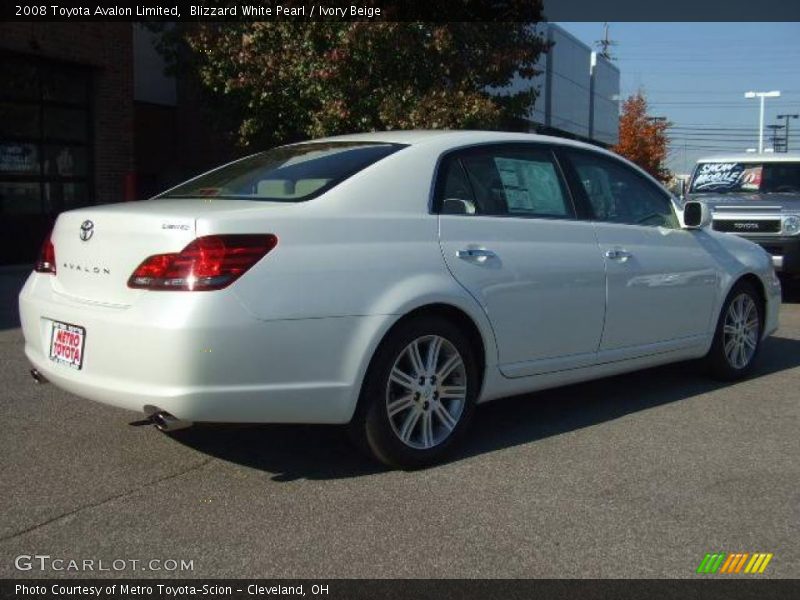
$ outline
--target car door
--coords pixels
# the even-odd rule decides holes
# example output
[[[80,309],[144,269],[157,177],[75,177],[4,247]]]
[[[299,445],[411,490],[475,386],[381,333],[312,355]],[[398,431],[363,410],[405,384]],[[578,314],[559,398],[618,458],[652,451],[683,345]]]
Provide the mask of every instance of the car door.
[[[604,267],[591,222],[576,220],[574,206],[551,149],[543,145],[508,144],[471,148],[449,154],[441,160],[434,195],[434,209],[440,212],[440,243],[446,264],[457,281],[477,300],[487,313],[496,337],[501,371],[508,377],[524,376],[589,364],[594,361],[601,337],[605,305],[605,278]]]
[[[570,149],[565,149],[558,152],[576,195],[588,204],[593,213],[597,239],[606,264],[607,278],[607,306],[599,359],[622,358],[697,344],[708,334],[716,294],[717,270],[710,256],[698,242],[695,232],[681,229],[669,195],[661,186],[621,160],[598,152]]]

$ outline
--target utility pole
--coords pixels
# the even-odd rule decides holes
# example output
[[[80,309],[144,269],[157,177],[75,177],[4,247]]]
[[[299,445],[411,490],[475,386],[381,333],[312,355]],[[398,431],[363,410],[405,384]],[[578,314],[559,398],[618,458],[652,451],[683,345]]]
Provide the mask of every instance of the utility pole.
[[[776,115],[778,120],[783,119],[785,120],[785,136],[784,140],[783,151],[788,153],[789,149],[790,119],[799,119],[800,115],[796,114],[784,114],[780,115]]]
[[[604,35],[603,39],[594,41],[594,46],[600,49],[599,54],[604,58],[610,61],[616,60],[611,54],[611,47],[617,45],[616,41],[610,39],[609,34],[609,22],[604,22]]]
[[[771,98],[780,97],[780,91],[760,92],[749,91],[744,94],[745,98],[750,99],[758,97],[760,100],[759,134],[758,152],[763,154],[764,148],[763,142],[764,140],[763,132],[764,128],[764,108],[765,98]]]

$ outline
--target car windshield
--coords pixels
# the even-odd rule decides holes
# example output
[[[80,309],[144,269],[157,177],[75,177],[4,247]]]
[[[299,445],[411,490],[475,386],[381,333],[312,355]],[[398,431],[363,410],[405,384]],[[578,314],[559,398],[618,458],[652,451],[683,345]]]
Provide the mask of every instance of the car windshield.
[[[398,144],[359,142],[323,142],[279,147],[244,158],[199,176],[161,194],[158,198],[187,198],[210,197],[216,199],[224,199],[293,202],[305,201],[326,192],[349,177],[404,147]]]
[[[698,164],[688,193],[774,193],[789,192],[800,193],[800,162],[706,162]]]

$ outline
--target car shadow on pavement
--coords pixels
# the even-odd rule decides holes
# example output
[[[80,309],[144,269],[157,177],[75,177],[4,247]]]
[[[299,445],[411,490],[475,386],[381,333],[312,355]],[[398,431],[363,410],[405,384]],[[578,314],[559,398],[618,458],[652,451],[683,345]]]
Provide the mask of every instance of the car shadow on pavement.
[[[506,448],[533,443],[538,440],[587,427],[651,408],[685,399],[733,385],[712,380],[704,375],[695,362],[676,364],[501,400],[480,406],[465,442],[450,459],[450,463]],[[355,477],[383,472],[385,468],[359,453],[349,442],[341,427],[296,425],[198,425],[192,428],[171,434],[175,440],[200,452],[231,462],[270,473],[275,481],[313,480]],[[755,378],[800,366],[800,340],[773,336],[764,345]]]
[[[782,288],[782,302],[792,304],[800,303],[800,278],[793,278],[791,279],[785,278],[781,280]]]
[[[0,330],[14,329],[20,327],[19,316],[19,312],[17,299],[20,291],[30,272],[30,268],[24,267],[17,268],[3,267],[0,270]]]

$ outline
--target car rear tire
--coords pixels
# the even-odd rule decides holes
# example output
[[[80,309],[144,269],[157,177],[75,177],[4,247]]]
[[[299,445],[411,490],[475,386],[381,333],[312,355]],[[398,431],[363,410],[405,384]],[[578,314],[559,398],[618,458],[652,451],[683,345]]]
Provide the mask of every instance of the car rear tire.
[[[718,321],[711,349],[705,358],[706,365],[713,377],[728,381],[744,378],[752,372],[761,347],[764,318],[763,314],[764,308],[762,300],[752,284],[745,281],[736,284],[729,293],[722,308]]]
[[[468,338],[453,324],[445,319],[425,316],[400,323],[381,344],[372,359],[362,388],[357,411],[350,425],[351,436],[358,446],[386,465],[404,469],[416,469],[440,462],[462,438],[472,417],[480,383],[478,364]]]

